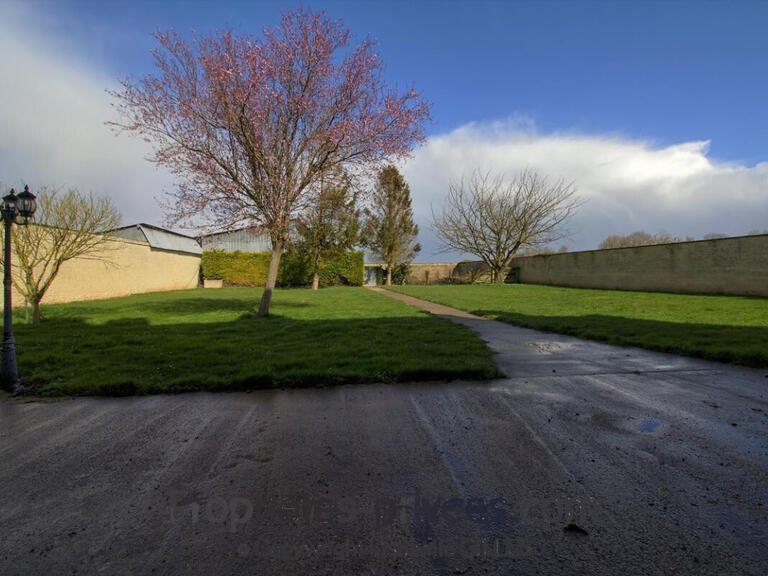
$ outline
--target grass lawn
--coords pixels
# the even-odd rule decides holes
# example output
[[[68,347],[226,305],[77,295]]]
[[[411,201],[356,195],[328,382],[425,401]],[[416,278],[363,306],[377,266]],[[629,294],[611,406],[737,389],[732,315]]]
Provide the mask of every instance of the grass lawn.
[[[516,284],[512,285],[454,285],[397,287],[392,289],[414,296],[513,324],[618,344],[631,345],[757,367],[768,367],[768,298],[708,296],[585,289]]]
[[[494,377],[498,371],[485,344],[465,328],[361,288],[329,288],[315,292],[303,289],[275,291],[270,318],[259,318],[254,314],[262,290],[251,288],[228,288],[157,293],[99,301],[43,306],[43,322],[38,326],[23,325],[24,311],[17,311],[16,337],[19,368],[24,383],[33,385],[38,393],[46,395],[97,394],[123,394],[201,390],[219,390],[374,382],[466,378],[478,379]]]

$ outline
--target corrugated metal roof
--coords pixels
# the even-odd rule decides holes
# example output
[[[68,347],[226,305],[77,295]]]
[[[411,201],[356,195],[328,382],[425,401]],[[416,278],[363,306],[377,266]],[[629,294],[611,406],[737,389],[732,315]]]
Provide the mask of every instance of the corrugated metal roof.
[[[149,225],[143,224],[137,225],[142,231],[151,247],[160,249],[197,254],[202,254],[202,248],[194,238],[186,236]]]
[[[260,229],[255,227],[249,227],[236,230],[215,233],[200,237],[201,244],[204,250],[213,250],[254,252],[271,251],[271,242],[269,236]]]
[[[116,236],[134,239],[138,236],[134,232],[139,231],[148,244],[153,248],[172,251],[187,253],[198,255],[202,254],[202,249],[196,239],[182,234],[177,233],[144,223],[140,223],[132,226],[128,226],[112,231]]]

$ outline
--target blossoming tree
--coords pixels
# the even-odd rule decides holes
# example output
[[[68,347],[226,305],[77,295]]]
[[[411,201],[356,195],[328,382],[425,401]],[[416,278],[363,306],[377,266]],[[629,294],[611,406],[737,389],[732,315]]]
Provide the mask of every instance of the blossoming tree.
[[[429,115],[429,104],[413,89],[400,93],[387,87],[382,77],[382,63],[369,38],[352,48],[349,32],[340,21],[329,20],[324,13],[300,10],[283,14],[280,25],[265,29],[260,37],[225,32],[188,41],[176,32],[157,33],[159,48],[154,51],[156,71],[138,81],[124,80],[121,89],[112,92],[121,119],[113,124],[118,130],[140,135],[155,146],[151,160],[170,169],[179,183],[167,203],[167,219],[173,224],[202,225],[224,230],[245,224],[258,224],[268,231],[272,245],[272,255],[265,289],[260,304],[259,315],[267,315],[292,217],[311,200],[310,191],[323,174],[336,167],[375,164],[407,155],[424,137],[423,126]]]

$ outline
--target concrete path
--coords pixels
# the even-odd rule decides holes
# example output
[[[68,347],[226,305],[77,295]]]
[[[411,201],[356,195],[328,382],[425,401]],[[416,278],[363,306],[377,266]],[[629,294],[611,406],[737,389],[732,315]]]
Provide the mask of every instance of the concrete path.
[[[513,327],[429,304],[433,312],[466,324],[489,342],[508,378],[490,382],[355,386],[229,394],[192,394],[114,399],[83,398],[49,403],[0,398],[0,571],[1,575],[96,574],[267,574],[583,574],[588,575],[683,574],[767,574],[768,563],[768,379],[760,372],[634,349],[614,347]]]
[[[665,372],[674,373],[683,372],[696,374],[700,383],[705,380],[720,381],[726,376],[744,377],[757,383],[756,392],[768,392],[768,380],[763,378],[768,372],[737,368],[719,363],[675,355],[655,352],[633,347],[616,346],[553,333],[524,328],[474,315],[464,311],[380,288],[371,288],[371,290],[466,326],[484,340],[494,353],[497,364],[508,378],[555,375],[566,376],[586,375],[635,374]]]

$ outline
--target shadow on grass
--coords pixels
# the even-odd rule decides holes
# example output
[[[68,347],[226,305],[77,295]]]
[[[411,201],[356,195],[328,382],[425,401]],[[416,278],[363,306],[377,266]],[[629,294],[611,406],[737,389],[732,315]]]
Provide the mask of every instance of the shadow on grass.
[[[471,311],[478,315],[495,318],[501,321],[520,326],[564,334],[616,344],[637,346],[660,351],[676,353],[753,367],[768,367],[768,328],[763,327],[681,323],[592,314],[579,316],[536,316],[497,310],[482,309]]]
[[[498,374],[490,352],[482,342],[466,329],[444,320],[427,316],[354,319],[299,319],[277,316],[260,318],[246,312],[240,319],[225,322],[152,325],[147,319],[123,319],[92,325],[81,319],[49,319],[38,327],[18,326],[17,333],[19,369],[25,384],[40,395],[116,395],[203,390],[236,390],[279,387],[319,386],[346,383],[392,382],[457,379],[488,379]]]
[[[218,298],[181,298],[171,301],[150,301],[141,303],[141,309],[149,313],[170,314],[178,315],[223,312],[239,311],[243,310],[245,303],[242,298],[230,298],[226,299]],[[253,306],[257,308],[259,300],[260,293],[255,293],[253,299]]]

